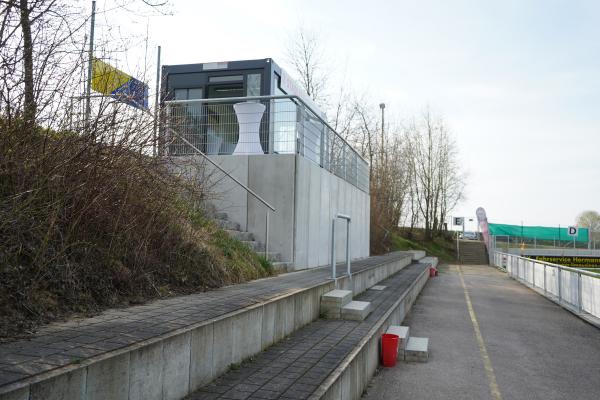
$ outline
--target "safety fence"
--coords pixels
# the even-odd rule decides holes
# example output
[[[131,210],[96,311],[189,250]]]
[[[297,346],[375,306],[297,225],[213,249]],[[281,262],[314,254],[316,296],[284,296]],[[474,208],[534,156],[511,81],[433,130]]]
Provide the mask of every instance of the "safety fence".
[[[297,96],[260,96],[252,97],[166,101],[162,117],[161,132],[166,141],[164,152],[170,155],[188,155],[196,154],[190,143],[196,148],[208,155],[294,154],[299,154],[364,191],[369,192],[369,167],[367,162],[314,110],[307,105]]]
[[[491,260],[494,266],[504,268],[511,277],[541,292],[547,297],[554,299],[560,304],[577,312],[589,314],[600,319],[600,274],[580,269],[567,267],[551,263],[531,259],[511,254],[496,251],[492,255]]]

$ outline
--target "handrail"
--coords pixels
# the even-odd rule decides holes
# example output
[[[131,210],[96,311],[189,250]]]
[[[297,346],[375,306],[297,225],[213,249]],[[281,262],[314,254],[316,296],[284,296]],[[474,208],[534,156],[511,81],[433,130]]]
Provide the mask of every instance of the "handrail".
[[[497,251],[494,251],[501,255],[505,255],[518,258],[525,260],[547,265],[553,267],[554,267],[571,272],[575,272],[584,275],[592,277],[600,278],[600,273],[596,273],[571,267],[564,266],[545,261],[537,260],[514,254]]]
[[[171,104],[200,103],[210,103],[214,102],[221,103],[225,103],[235,101],[244,101],[267,100],[293,99],[300,102],[308,109],[343,142],[354,151],[359,158],[368,165],[369,165],[368,161],[358,153],[358,151],[353,147],[332,127],[321,117],[319,112],[316,111],[301,98],[295,95],[266,95],[261,96],[236,97],[226,98],[202,99],[180,100],[168,100],[164,103]]]
[[[276,209],[260,196],[251,189],[245,185],[236,178],[226,171],[218,164],[212,160],[204,153],[172,128],[166,128],[175,133],[178,137],[180,139],[213,165],[252,195],[263,204],[275,213]]]
[[[346,220],[346,260],[347,274],[350,280],[352,279],[351,267],[350,254],[350,229],[351,217],[344,214],[338,213],[332,220],[331,262],[332,272],[332,278],[336,283],[336,287],[337,285],[336,260],[335,243],[335,225],[336,219],[342,219]]]

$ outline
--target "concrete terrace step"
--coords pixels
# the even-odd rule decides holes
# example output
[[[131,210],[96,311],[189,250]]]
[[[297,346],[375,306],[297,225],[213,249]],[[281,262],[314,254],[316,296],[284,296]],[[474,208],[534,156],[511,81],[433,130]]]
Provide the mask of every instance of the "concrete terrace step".
[[[240,241],[244,244],[252,249],[253,251],[258,252],[264,252],[265,246],[264,244],[253,240],[251,241]]]
[[[234,230],[225,230],[229,235],[238,240],[243,241],[253,241],[254,237],[253,233],[249,232]]]
[[[424,264],[428,264],[432,267],[436,268],[438,266],[439,262],[438,258],[436,257],[425,257],[419,261]]]
[[[181,398],[223,374],[232,366],[256,354],[318,318],[320,295],[334,289],[330,268],[324,267],[230,286],[211,291],[150,302],[146,304],[127,308],[108,310],[97,316],[48,325],[29,338],[0,344],[0,399],[54,400],[75,398],[88,400],[97,398],[116,399],[161,398]],[[353,262],[353,280],[343,277],[338,279],[338,285],[357,294],[404,268],[411,262],[406,254],[398,252]],[[358,324],[353,321],[336,321],[341,324]],[[382,292],[368,291],[364,293],[393,293],[387,290]],[[78,393],[81,388],[87,388],[85,394]]]
[[[348,304],[352,299],[352,291],[348,290],[341,290],[337,289],[326,293],[321,296],[320,303],[320,313],[324,315],[325,318],[332,318],[337,319],[341,318],[341,311],[342,307]]]
[[[405,351],[405,361],[410,362],[428,362],[428,348],[429,340],[428,338],[414,337],[410,337],[406,346]]]
[[[187,397],[188,400],[221,399],[340,399],[358,400],[379,363],[379,348],[380,332],[385,331],[385,326],[393,321],[401,321],[410,309],[416,297],[428,279],[427,265],[413,264],[382,281],[390,290],[368,290],[357,296],[359,300],[371,303],[374,311],[363,321],[355,321],[320,319],[307,325],[280,342],[242,364],[240,368],[231,371]]]
[[[240,224],[227,220],[219,219],[215,219],[216,224],[222,229],[227,230],[231,230],[240,231]]]
[[[386,333],[398,335],[399,339],[398,354],[400,360],[404,360],[404,351],[406,347],[407,342],[410,337],[410,328],[407,326],[403,326],[393,325],[388,328]]]
[[[341,318],[345,320],[350,320],[361,321],[365,319],[369,315],[372,310],[371,303],[362,301],[352,301],[345,305],[341,309]]]
[[[229,218],[227,213],[225,212],[216,212],[211,216],[215,219],[222,220],[228,220]]]

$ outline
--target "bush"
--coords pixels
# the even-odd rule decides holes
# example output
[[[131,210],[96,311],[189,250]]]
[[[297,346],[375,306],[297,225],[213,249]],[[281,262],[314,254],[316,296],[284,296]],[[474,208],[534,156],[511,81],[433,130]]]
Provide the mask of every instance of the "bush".
[[[269,264],[207,220],[198,206],[205,198],[206,192],[199,184],[185,181],[168,172],[168,160],[147,156],[126,141],[101,140],[101,132],[85,135],[51,131],[39,128],[27,130],[22,124],[0,122],[0,312],[0,337],[28,332],[38,324],[75,313],[92,313],[108,307],[138,302],[151,298],[198,291],[266,276],[272,273]]]

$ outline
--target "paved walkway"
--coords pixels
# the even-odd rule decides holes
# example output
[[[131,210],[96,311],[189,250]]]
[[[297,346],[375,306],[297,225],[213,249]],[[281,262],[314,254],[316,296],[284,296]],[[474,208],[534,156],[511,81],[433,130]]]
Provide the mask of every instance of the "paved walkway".
[[[383,369],[372,381],[364,400],[400,399],[494,399],[562,399],[595,400],[600,398],[600,331],[492,267],[484,266],[441,267],[439,278],[431,279],[404,322],[411,327],[411,335],[430,337],[430,358],[428,363],[402,363],[391,369]]]
[[[270,399],[307,399],[367,334],[370,330],[410,286],[428,265],[415,263],[403,269],[391,277],[377,284],[387,286],[383,291],[367,290],[354,299],[364,301],[370,301],[374,309],[364,322],[320,319],[300,329],[285,339],[271,347],[237,369],[231,371],[188,397],[191,400],[235,399],[241,400]]]
[[[128,308],[108,310],[93,318],[76,319],[68,322],[52,324],[43,328],[34,337],[0,345],[0,387],[25,378],[114,350],[217,317],[292,292],[319,284],[329,279],[331,275],[330,268],[320,268],[253,281],[202,293],[151,302],[147,304]],[[398,259],[411,256],[407,253],[397,252],[382,256],[373,257],[352,263],[353,272]],[[346,270],[340,266],[339,271]]]

